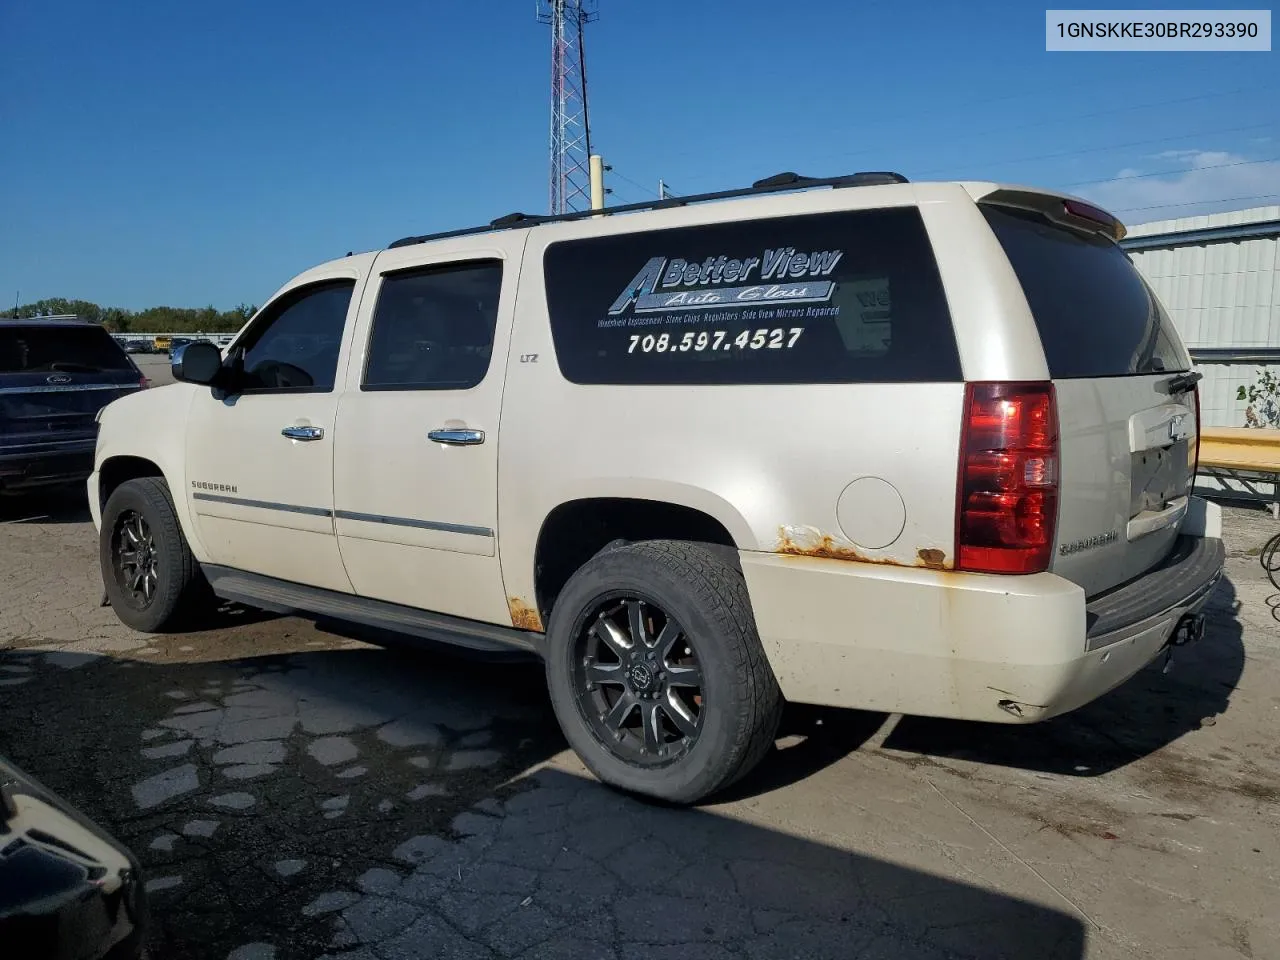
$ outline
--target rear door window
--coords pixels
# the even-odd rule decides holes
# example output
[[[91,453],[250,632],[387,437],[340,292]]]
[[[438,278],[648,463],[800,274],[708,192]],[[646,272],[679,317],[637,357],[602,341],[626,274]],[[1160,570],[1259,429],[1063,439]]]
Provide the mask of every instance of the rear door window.
[[[1077,232],[1049,222],[1037,213],[986,205],[981,208],[1017,275],[1037,325],[1052,379],[1107,377],[1189,370],[1192,362],[1156,296],[1122,249],[1109,239]]]
[[[960,381],[960,364],[938,270],[921,216],[914,207],[778,218],[632,233],[554,243],[545,251],[544,268],[552,333],[560,369],[569,381],[585,384],[765,384]]]
[[[501,261],[474,261],[426,267],[384,276],[374,314],[369,350],[362,390],[444,390],[473,388],[483,380],[489,368],[494,339],[502,275]]]
[[[110,371],[130,371],[133,365],[123,350],[104,329],[87,324],[81,327],[63,325],[44,328],[32,325],[7,326],[0,321],[0,373],[90,373]]]

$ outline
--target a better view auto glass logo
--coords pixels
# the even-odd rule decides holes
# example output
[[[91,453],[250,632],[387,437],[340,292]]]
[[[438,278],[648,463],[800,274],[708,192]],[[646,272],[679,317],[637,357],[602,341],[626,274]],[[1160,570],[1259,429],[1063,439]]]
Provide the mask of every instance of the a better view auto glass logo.
[[[48,376],[45,382],[51,385],[61,385],[71,383],[73,377],[63,374]]]
[[[215,492],[234,493],[238,492],[236,485],[231,485],[192,480],[191,485],[193,489]]]
[[[816,279],[829,276],[843,257],[843,250],[798,251],[791,247],[764,250],[762,256],[737,259],[723,255],[707,257],[702,263],[660,256],[651,258],[615,300],[607,313],[616,317],[633,304],[635,313],[751,305],[761,302],[786,303],[826,302],[831,298],[835,285],[832,281]]]
[[[1118,540],[1118,530],[1113,530],[1106,533],[1060,545],[1059,552],[1061,556],[1068,556],[1086,550],[1092,549],[1112,543]]]

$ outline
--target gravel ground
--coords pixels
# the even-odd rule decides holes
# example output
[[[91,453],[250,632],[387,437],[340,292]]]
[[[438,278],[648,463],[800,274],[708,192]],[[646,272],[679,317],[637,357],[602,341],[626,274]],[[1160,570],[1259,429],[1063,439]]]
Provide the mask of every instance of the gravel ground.
[[[130,633],[102,606],[95,538],[81,499],[73,496],[0,501],[0,751],[79,805],[136,850],[147,871],[155,915],[153,957],[245,960],[447,958],[945,958],[1280,958],[1280,749],[1280,622],[1255,553],[1277,525],[1262,511],[1228,512],[1229,576],[1215,595],[1207,638],[1162,674],[1158,664],[1086,709],[1035,727],[1000,727],[829,710],[792,709],[774,753],[734,794],[692,811],[643,804],[597,785],[567,751],[551,715],[538,665],[471,662],[438,652],[374,646],[334,627],[227,607],[206,631],[161,637]]]

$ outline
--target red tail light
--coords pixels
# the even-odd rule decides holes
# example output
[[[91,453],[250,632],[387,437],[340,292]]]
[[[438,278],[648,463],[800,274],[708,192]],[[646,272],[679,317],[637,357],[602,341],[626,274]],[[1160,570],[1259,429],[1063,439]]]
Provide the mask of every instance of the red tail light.
[[[967,383],[957,498],[957,569],[973,572],[1018,573],[1042,572],[1048,568],[1056,533],[1058,497],[1058,428],[1054,390],[1049,382],[1005,383]]]

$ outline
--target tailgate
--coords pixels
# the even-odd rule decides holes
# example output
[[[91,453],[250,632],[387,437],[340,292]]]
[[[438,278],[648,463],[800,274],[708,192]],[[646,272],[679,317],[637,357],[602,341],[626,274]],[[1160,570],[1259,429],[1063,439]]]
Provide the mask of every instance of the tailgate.
[[[115,399],[140,389],[136,378],[126,383],[78,382],[49,384],[42,375],[37,383],[16,383],[18,377],[0,374],[0,435],[5,443],[41,439],[55,439],[72,434],[92,434],[95,429],[95,416],[101,408]]]
[[[0,324],[0,435],[6,443],[34,442],[94,434],[96,412],[112,401],[141,387],[142,376],[135,365],[107,332],[97,325],[30,322]]]
[[[1162,305],[1120,247],[1111,238],[1051,220],[1032,209],[982,203],[984,213],[1017,274],[1037,326],[1057,397],[1060,438],[1059,510],[1053,572],[1077,583],[1091,596],[1138,577],[1170,554],[1185,516],[1194,478],[1198,423],[1195,390],[1190,358]]]
[[[1052,571],[1081,585],[1089,596],[1139,575],[1162,560],[1171,550],[1187,508],[1194,471],[1195,415],[1193,398],[1164,393],[1159,386],[1170,378],[1165,376],[1082,380],[1056,380],[1061,442],[1058,535]]]

